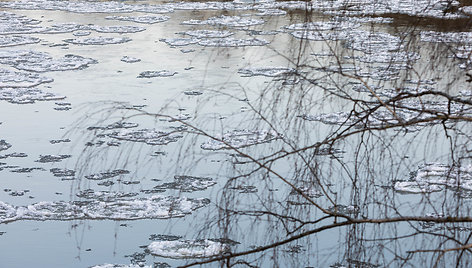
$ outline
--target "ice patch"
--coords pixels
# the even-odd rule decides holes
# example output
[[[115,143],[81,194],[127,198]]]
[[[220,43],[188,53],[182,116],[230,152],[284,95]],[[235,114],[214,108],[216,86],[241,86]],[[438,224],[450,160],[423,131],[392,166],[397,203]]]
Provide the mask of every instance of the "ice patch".
[[[254,15],[259,16],[282,16],[287,14],[287,12],[283,10],[279,9],[258,9],[259,12]]]
[[[9,149],[12,145],[7,142],[4,140],[0,140],[0,151],[3,151]]]
[[[420,33],[421,41],[427,42],[442,43],[472,43],[472,32],[443,32],[427,31],[423,31]]]
[[[183,129],[177,129],[167,132],[154,129],[129,130],[126,129],[120,131],[109,134],[108,136],[115,139],[128,141],[135,142],[142,142],[151,145],[165,145],[178,140],[183,137],[181,133]]]
[[[104,126],[92,126],[87,128],[87,130],[106,130],[121,129],[134,128],[138,126],[138,124],[136,123],[129,122],[123,121],[119,121],[121,122],[117,122]]]
[[[75,55],[69,54],[61,58],[54,59],[47,53],[28,50],[0,51],[0,63],[12,66],[20,70],[36,72],[64,71],[82,69],[87,68],[89,65],[98,63],[96,60]]]
[[[102,180],[111,178],[131,173],[127,170],[121,169],[116,169],[118,170],[107,171],[109,172],[104,172],[96,174],[88,175],[84,177],[90,180]]]
[[[468,191],[472,191],[472,166],[454,167],[436,163],[431,163],[423,166],[413,173],[409,181],[399,181],[395,183],[394,188],[396,191],[410,193],[429,193],[443,190],[445,187],[456,190]]]
[[[107,37],[100,36],[96,37],[77,38],[73,39],[65,39],[64,42],[80,45],[101,45],[116,44],[120,44],[125,43],[131,41],[131,38],[127,37]]]
[[[262,130],[263,131],[235,130],[222,135],[215,135],[216,140],[211,140],[205,143],[201,144],[201,148],[205,150],[216,150],[237,148],[241,148],[250,146],[258,144],[270,142],[281,137],[280,135],[272,131]]]
[[[137,78],[146,78],[163,77],[168,77],[173,76],[178,73],[176,72],[164,70],[160,71],[149,71],[141,72],[138,76]]]
[[[265,40],[257,38],[249,39],[237,39],[230,37],[226,37],[228,38],[214,39],[204,39],[199,41],[198,44],[202,46],[217,47],[234,47],[255,46],[263,46],[269,44],[269,42]]]
[[[50,169],[50,172],[53,173],[53,176],[58,177],[59,177],[63,180],[73,180],[76,172],[73,170],[67,169],[54,168]]]
[[[194,20],[194,19],[182,22],[181,24],[188,25],[208,25],[216,26],[239,27],[244,27],[263,24],[266,21],[259,19],[248,18],[237,16],[229,16],[221,15],[223,16],[216,17],[212,17],[205,20]]]
[[[105,33],[122,33],[120,34],[127,33],[135,33],[140,32],[146,30],[146,28],[138,26],[129,26],[125,25],[113,26],[104,26],[92,25],[88,27],[96,32]]]
[[[133,57],[127,56],[123,56],[121,59],[122,62],[130,63],[134,63],[142,61],[141,60],[141,59]]]
[[[63,160],[71,157],[71,155],[40,155],[39,159],[34,162],[45,163],[59,162]]]
[[[88,36],[92,33],[89,31],[76,31],[72,34],[75,36],[80,37],[84,36]]]
[[[155,16],[149,15],[147,16],[109,16],[105,17],[106,19],[111,20],[127,21],[139,23],[148,24],[153,24],[166,21],[170,19],[170,17],[162,15],[157,15]]]
[[[152,189],[166,191],[164,190],[170,189],[177,190],[182,192],[186,192],[203,191],[216,184],[216,183],[213,179],[204,177],[184,176],[174,176],[174,181],[161,184],[154,187]]]
[[[183,33],[183,34],[191,36],[197,38],[223,38],[228,37],[234,34],[234,33],[229,31],[223,30],[225,31],[209,30],[196,30],[192,31],[187,31]]]
[[[37,221],[54,220],[128,220],[151,219],[165,219],[177,217],[182,217],[189,214],[193,211],[203,207],[209,204],[209,200],[204,198],[189,198],[183,197],[161,196],[157,195],[148,198],[144,198],[125,200],[101,201],[96,200],[76,201],[55,201],[57,202],[44,201],[26,206],[16,206],[0,201],[0,223],[5,223],[22,220],[33,220]]]
[[[292,74],[296,74],[297,72],[296,70],[292,68],[280,67],[261,67],[259,68],[243,68],[238,70],[238,74],[239,72],[243,77],[262,76],[274,77],[284,75]]]
[[[323,21],[303,23],[294,24],[284,27],[285,29],[290,30],[294,30],[315,31],[335,31],[348,30],[352,30],[361,26],[360,24],[354,22],[348,21],[342,21],[332,20],[330,21]]]
[[[138,193],[124,192],[101,191],[95,191],[91,189],[86,190],[81,191],[75,195],[80,198],[89,199],[108,202],[113,201],[134,197],[138,195]]]
[[[152,268],[152,266],[144,265],[132,264],[128,265],[120,264],[103,264],[99,265],[96,265],[88,267],[91,268]]]
[[[15,46],[21,45],[32,44],[40,42],[40,39],[35,37],[25,36],[20,36],[17,35],[13,36],[0,36],[0,47],[4,47]]]
[[[7,95],[12,94],[16,95],[16,93],[22,94],[21,89],[33,87],[43,83],[49,83],[54,81],[52,78],[44,77],[36,73],[24,72],[17,72],[4,69],[0,69],[0,90],[1,88],[0,94],[4,95],[6,90],[11,92],[6,92]],[[13,88],[17,88],[19,92],[12,92],[16,90]]]
[[[51,93],[43,92],[42,90],[29,88],[0,88],[0,100],[5,100],[11,103],[18,104],[30,104],[36,101],[47,101],[58,100],[66,98],[65,96],[58,95]]]
[[[151,253],[151,254],[162,257],[179,259],[184,258],[206,258],[223,254],[225,252],[228,250],[228,245],[219,242],[215,242],[207,239],[203,240],[189,240],[167,241],[158,241],[151,243],[148,247]]]

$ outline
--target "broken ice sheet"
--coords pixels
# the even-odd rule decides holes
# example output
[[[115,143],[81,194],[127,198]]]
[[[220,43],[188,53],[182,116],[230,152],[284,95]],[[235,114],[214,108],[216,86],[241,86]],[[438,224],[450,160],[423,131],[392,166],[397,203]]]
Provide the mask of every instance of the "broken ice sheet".
[[[88,190],[83,190],[76,194],[76,196],[80,198],[96,200],[101,201],[114,201],[134,197],[138,195],[138,193],[126,192],[101,191],[95,191],[92,189],[86,189]]]
[[[258,76],[265,76],[272,77],[289,74],[296,74],[297,72],[296,70],[292,68],[280,67],[261,67],[257,68],[243,68],[238,70],[238,73],[245,77]]]
[[[421,165],[417,171],[412,173],[412,177],[407,181],[399,181],[395,182],[394,187],[395,191],[410,193],[428,193],[440,191],[446,188],[453,189],[460,191],[472,191],[472,166],[454,167],[442,164],[435,163]]]
[[[0,140],[0,151],[6,150],[10,148],[11,146],[13,146],[4,140]]]
[[[40,155],[39,159],[34,162],[47,163],[59,162],[63,160],[71,157],[71,155]]]
[[[128,220],[151,219],[165,219],[184,216],[193,213],[191,212],[209,204],[209,200],[204,198],[192,198],[155,195],[147,198],[138,198],[108,201],[91,200],[81,201],[72,201],[68,202],[64,201],[44,201],[26,206],[16,206],[0,201],[0,223],[5,223],[22,220],[34,220],[38,221],[53,220]]]
[[[127,37],[107,37],[99,36],[97,37],[89,37],[81,38],[69,39],[65,39],[64,42],[80,45],[101,45],[116,44],[120,44],[125,43],[131,41],[131,38]]]
[[[53,59],[48,53],[29,50],[8,50],[0,52],[0,63],[6,64],[14,67],[20,70],[36,72],[64,71],[82,69],[87,68],[91,64],[99,63],[96,60],[76,55],[68,54],[61,58]]]
[[[183,129],[175,129],[167,132],[165,131],[160,131],[155,129],[151,129],[129,130],[126,129],[108,134],[108,136],[115,139],[128,141],[135,142],[142,142],[151,145],[165,145],[174,142],[183,137],[181,133]]]
[[[36,73],[26,72],[20,72],[12,71],[4,69],[0,69],[0,88],[2,91],[6,88],[10,88],[10,92],[14,90],[13,88],[27,88],[36,86],[43,83],[49,83],[55,81],[51,78],[45,77],[40,75]]]
[[[234,34],[235,33],[225,30],[220,31],[214,30],[195,30],[193,31],[187,31],[183,33],[182,34],[191,36],[197,38],[223,38],[228,37]]]
[[[163,77],[168,77],[173,76],[178,73],[177,72],[165,70],[161,70],[163,71],[145,71],[140,73],[137,77],[138,78],[146,78]]]
[[[120,34],[127,33],[135,33],[140,32],[146,30],[146,28],[138,26],[120,25],[112,26],[108,26],[90,25],[92,26],[87,26],[92,30],[102,33],[122,33]]]
[[[161,184],[152,188],[156,190],[161,190],[166,191],[164,190],[170,189],[177,190],[182,192],[186,192],[203,191],[216,184],[216,182],[211,178],[204,177],[184,176],[174,176],[174,181]]]
[[[151,254],[162,257],[179,259],[184,258],[205,258],[223,254],[229,249],[229,246],[226,244],[205,239],[203,240],[188,240],[166,241],[156,241],[151,243],[148,247],[149,251],[150,249]]]
[[[133,57],[127,56],[123,56],[121,59],[122,62],[129,63],[133,63],[140,62],[141,60],[141,59]]]
[[[109,16],[105,17],[105,19],[112,20],[127,21],[139,23],[148,24],[153,24],[166,21],[170,18],[169,16],[161,15],[147,15],[145,16]]]
[[[152,266],[147,265],[131,264],[127,265],[121,264],[103,264],[99,265],[96,265],[88,267],[91,268],[152,268]]]
[[[209,25],[218,26],[237,27],[241,27],[257,25],[265,23],[264,22],[264,20],[237,16],[229,16],[221,15],[223,16],[216,17],[212,17],[205,20],[196,20],[194,19],[182,22],[181,24],[188,25]]]
[[[58,168],[53,168],[49,171],[56,177],[60,177],[66,180],[70,180],[74,179],[75,173],[76,173],[75,170],[73,170],[62,168],[64,169]]]
[[[92,126],[87,128],[87,130],[107,130],[120,129],[124,128],[125,129],[130,128],[134,128],[138,126],[138,124],[136,123],[128,122],[124,121],[120,121],[104,126]]]
[[[286,26],[284,28],[288,30],[298,30],[321,31],[327,31],[331,30],[335,31],[346,30],[351,30],[357,28],[361,26],[360,24],[349,21],[331,20],[329,21],[322,21],[302,23],[299,23]]]
[[[255,46],[263,46],[268,44],[271,43],[263,39],[258,38],[246,39],[237,39],[230,37],[225,37],[227,38],[213,39],[203,39],[198,42],[198,44],[202,46],[215,47],[234,47]]]
[[[15,35],[13,36],[0,36],[0,47],[18,46],[19,45],[32,44],[37,43],[41,40],[39,38],[27,36],[21,36]]]
[[[128,170],[121,169],[118,169],[110,171],[94,174],[85,176],[85,178],[89,179],[90,180],[102,180],[111,178],[130,173]]]
[[[36,101],[48,101],[65,99],[67,97],[51,93],[45,92],[39,89],[33,88],[0,88],[0,100],[5,100],[11,103],[18,104],[28,104],[33,103]]]
[[[276,139],[281,138],[281,136],[273,131],[261,130],[249,131],[251,130],[234,130],[234,131],[226,133],[222,135],[219,134],[215,135],[215,139],[213,139],[205,143],[201,144],[201,148],[205,150],[217,150],[237,148],[241,148],[250,146],[258,144],[270,142]]]

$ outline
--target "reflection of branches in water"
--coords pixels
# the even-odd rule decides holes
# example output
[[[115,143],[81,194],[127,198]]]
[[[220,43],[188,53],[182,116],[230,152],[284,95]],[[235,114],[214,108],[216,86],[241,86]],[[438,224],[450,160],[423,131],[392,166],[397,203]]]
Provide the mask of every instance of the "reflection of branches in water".
[[[411,181],[408,172],[433,161],[441,162],[451,170],[461,170],[470,163],[470,128],[468,124],[472,119],[472,102],[467,95],[456,94],[464,84],[464,75],[450,68],[446,58],[440,57],[443,49],[431,50],[432,63],[428,64],[423,54],[414,51],[418,41],[413,37],[417,31],[414,24],[395,30],[404,31],[399,39],[389,34],[371,34],[367,31],[358,31],[364,39],[358,40],[355,32],[347,34],[337,32],[335,40],[326,40],[329,34],[320,34],[320,28],[293,34],[301,39],[294,55],[281,54],[293,67],[261,68],[242,68],[239,73],[249,77],[261,75],[275,78],[261,92],[243,91],[243,98],[223,89],[214,91],[212,97],[241,101],[249,108],[250,116],[236,116],[227,121],[189,121],[184,118],[169,115],[163,110],[157,114],[134,107],[113,107],[114,111],[124,111],[121,121],[145,117],[180,124],[168,132],[152,131],[159,137],[174,134],[179,135],[171,142],[179,145],[178,159],[182,160],[193,151],[196,162],[207,156],[217,155],[225,160],[220,164],[226,179],[213,205],[217,212],[209,214],[200,232],[245,241],[238,249],[196,262],[189,261],[185,267],[221,261],[229,266],[240,264],[249,266],[271,262],[276,266],[284,262],[303,262],[299,256],[322,256],[316,264],[360,267],[429,265],[434,266],[467,266],[471,261],[471,237],[469,196],[461,192],[461,177],[453,173],[441,173],[445,180],[455,176],[452,181],[442,182],[444,191],[406,195],[398,192],[397,182]],[[139,131],[118,132],[107,137],[130,141],[146,142],[146,128]],[[280,248],[295,243],[316,248],[316,253],[300,250],[294,255],[282,254]],[[322,38],[328,53],[319,53],[319,47],[306,40]],[[222,130],[220,134],[215,131],[217,123]],[[437,67],[437,62],[444,63],[445,68]],[[131,139],[126,135],[136,133]]]

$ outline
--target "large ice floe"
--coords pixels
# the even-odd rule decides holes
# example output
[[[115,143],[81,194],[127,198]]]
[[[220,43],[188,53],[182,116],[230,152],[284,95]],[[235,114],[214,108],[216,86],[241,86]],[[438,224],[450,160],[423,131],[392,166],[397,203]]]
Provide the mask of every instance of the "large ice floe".
[[[182,22],[182,24],[187,25],[209,25],[216,26],[239,27],[244,27],[262,24],[264,23],[264,20],[245,17],[235,16],[229,16],[221,15],[223,16],[216,17],[212,17],[205,20],[194,20],[196,19],[189,20]]]
[[[202,46],[213,47],[234,47],[255,46],[263,46],[269,44],[269,42],[263,39],[258,38],[246,39],[238,39],[230,37],[225,37],[227,38],[211,39],[203,39],[198,42],[198,44]]]
[[[188,240],[166,241],[160,241],[152,242],[148,247],[149,251],[154,255],[162,257],[179,259],[186,258],[205,258],[214,256],[222,254],[228,250],[228,245],[220,242],[205,239],[203,240]]]
[[[111,20],[127,21],[145,24],[153,24],[166,21],[170,18],[169,16],[161,15],[147,15],[145,16],[107,16],[106,19]]]
[[[61,100],[67,98],[64,96],[48,92],[35,88],[0,88],[0,100],[4,100],[16,104],[29,104],[33,103],[37,101],[48,101]]]
[[[273,77],[285,75],[295,74],[297,73],[296,69],[284,67],[257,67],[255,68],[242,68],[238,70],[239,75],[240,73],[242,77],[262,76]]]
[[[215,135],[215,139],[213,139],[205,143],[201,144],[201,148],[205,150],[216,150],[237,148],[241,148],[250,146],[258,144],[270,142],[276,139],[281,138],[281,136],[273,131],[263,130],[249,131],[251,130],[234,130],[234,131],[226,133],[222,135],[219,134]]]
[[[35,37],[20,35],[14,35],[12,36],[0,36],[0,47],[6,47],[22,45],[28,44],[32,44],[40,42],[40,39]]]
[[[472,166],[469,165],[460,167],[434,163],[430,163],[420,167],[417,171],[412,173],[412,177],[406,181],[399,181],[395,182],[394,187],[396,191],[408,193],[429,193],[444,190],[446,187],[455,190],[472,191]]]
[[[142,142],[151,145],[165,145],[178,140],[183,137],[182,133],[183,129],[181,128],[176,128],[169,131],[162,131],[154,129],[146,129],[134,130],[124,129],[108,134],[109,137],[120,140],[135,142]]]
[[[168,182],[158,185],[153,188],[155,190],[160,190],[164,191],[170,189],[177,190],[183,192],[188,192],[201,191],[206,189],[216,184],[216,183],[213,179],[205,177],[183,176],[178,176],[176,175],[173,182]]]
[[[93,59],[71,54],[65,55],[64,57],[55,59],[48,54],[48,53],[29,50],[6,50],[4,51],[0,51],[0,63],[8,65],[20,70],[35,72],[41,72],[62,71],[82,69],[87,68],[89,65],[98,63]]]
[[[49,83],[55,81],[51,78],[45,77],[40,75],[36,73],[26,72],[18,72],[5,69],[0,69],[0,88],[3,92],[7,88],[17,88],[15,89],[23,88],[28,88],[36,86],[45,83]]]
[[[165,70],[160,70],[162,71],[145,71],[140,73],[137,77],[138,78],[147,78],[164,77],[168,77],[173,76],[178,73],[177,72]]]
[[[110,37],[98,36],[96,37],[85,37],[81,38],[65,39],[64,42],[73,44],[82,45],[103,45],[116,44],[120,44],[125,43],[131,41],[131,38],[127,37]]]
[[[0,223],[5,223],[22,220],[35,220],[39,221],[50,220],[79,220],[83,219],[96,220],[127,220],[150,219],[164,219],[176,217],[182,217],[189,214],[193,211],[207,205],[210,200],[203,198],[192,198],[155,195],[147,198],[121,199],[109,201],[90,200],[82,201],[57,201],[53,202],[49,201],[45,201],[25,206],[16,206],[0,201]]]

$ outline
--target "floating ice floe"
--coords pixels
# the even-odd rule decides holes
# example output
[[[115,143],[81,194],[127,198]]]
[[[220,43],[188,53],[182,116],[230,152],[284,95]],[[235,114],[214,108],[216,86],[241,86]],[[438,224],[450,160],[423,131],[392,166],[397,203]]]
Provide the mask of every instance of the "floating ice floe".
[[[294,24],[287,26],[284,27],[284,29],[291,30],[295,30],[316,31],[333,31],[348,30],[352,30],[361,26],[359,23],[357,23],[350,21],[331,20],[329,21],[323,21],[303,23]]]
[[[213,179],[205,177],[183,176],[174,176],[174,181],[161,184],[152,188],[156,190],[160,190],[164,191],[168,189],[177,190],[182,192],[186,192],[203,191],[216,184],[216,183]]]
[[[146,16],[109,16],[105,17],[106,19],[111,20],[127,21],[139,23],[148,24],[153,24],[161,22],[165,22],[171,18],[169,16],[161,15],[148,15]]]
[[[159,41],[164,42],[169,45],[172,46],[186,46],[191,44],[195,44],[200,40],[196,38],[161,38],[163,39],[159,39]]]
[[[12,152],[14,153],[10,153],[5,155],[0,155],[0,159],[13,158],[22,158],[27,157],[29,156],[25,153]],[[1,148],[0,146],[0,150],[1,152]]]
[[[65,1],[43,0],[29,0],[27,1],[20,1],[4,2],[0,3],[0,7],[15,9],[38,10],[58,10],[79,13],[116,13],[137,12],[160,13],[168,13],[173,11],[173,8],[160,5],[136,4],[128,4],[118,1],[97,2],[93,1]]]
[[[49,170],[55,177],[59,177],[64,180],[71,180],[75,179],[75,170],[73,170],[62,168],[64,169],[58,168],[53,168]]]
[[[84,36],[88,36],[92,33],[89,31],[76,31],[72,34],[75,36],[80,37]]]
[[[57,95],[53,93],[48,93],[43,91],[39,89],[31,88],[0,88],[0,100],[5,100],[11,103],[18,104],[28,104],[33,103],[36,101],[47,101],[60,100],[66,98],[65,96]]]
[[[272,131],[263,130],[259,131],[239,130],[235,130],[222,135],[215,135],[215,139],[209,141],[200,145],[201,148],[205,150],[216,150],[237,148],[241,148],[250,146],[258,144],[270,142],[281,137],[280,135]]]
[[[226,244],[205,239],[206,240],[189,240],[167,241],[158,241],[151,243],[148,247],[149,251],[154,255],[162,257],[179,259],[184,258],[206,258],[223,254],[229,249],[228,245]]]
[[[223,38],[228,37],[234,34],[235,33],[225,30],[220,31],[216,30],[196,30],[192,31],[187,31],[182,33],[196,38]]]
[[[65,39],[64,42],[80,45],[101,45],[116,44],[120,44],[125,43],[131,41],[131,38],[127,37],[107,37],[99,36],[97,37],[89,37],[81,38],[69,39]]]
[[[117,122],[104,126],[92,126],[87,128],[87,130],[106,130],[121,129],[134,128],[138,126],[138,124],[136,123],[129,122],[123,121],[119,121],[121,122]]]
[[[184,136],[181,133],[183,129],[175,129],[167,132],[165,131],[161,131],[153,129],[129,130],[125,129],[120,131],[114,132],[108,135],[110,137],[115,139],[128,141],[135,142],[142,142],[151,145],[165,145],[178,140]]]
[[[28,18],[28,17],[8,12],[2,11],[0,13],[0,34],[4,35],[11,34],[25,34],[38,33],[43,30],[41,26],[37,26],[40,22],[40,21]]]
[[[212,39],[204,39],[199,41],[198,44],[202,46],[217,47],[234,47],[255,46],[263,46],[269,44],[269,42],[265,40],[257,38],[249,39],[237,39],[230,37],[226,37],[228,38]]]
[[[54,24],[48,27],[41,31],[41,33],[47,34],[51,34],[68,33],[84,29],[85,28],[87,28],[87,26],[82,25],[75,23],[63,23],[59,24]]]
[[[76,55],[68,54],[61,58],[54,59],[47,53],[28,50],[9,50],[0,52],[0,63],[12,66],[20,70],[36,72],[64,71],[82,69],[87,68],[89,65],[98,63],[96,60]]]
[[[50,140],[49,142],[52,144],[67,143],[72,141],[69,139],[58,139],[56,140]]]
[[[6,150],[10,148],[11,146],[13,146],[4,140],[0,140],[0,151]]]
[[[193,211],[203,207],[209,204],[209,200],[204,198],[194,198],[163,196],[156,195],[148,198],[138,198],[121,200],[105,201],[94,200],[76,201],[55,201],[57,202],[44,201],[26,206],[16,206],[0,201],[0,223],[5,223],[22,220],[34,220],[38,221],[51,220],[128,220],[151,219],[165,219],[177,217],[182,217],[189,214]]]
[[[83,190],[76,194],[76,196],[80,198],[96,200],[101,201],[113,201],[125,199],[134,197],[138,195],[138,193],[124,192],[102,191],[95,191],[91,189],[86,189],[88,190]]]
[[[296,38],[305,40],[318,41],[325,41],[329,40],[333,41],[342,40],[348,39],[349,35],[348,32],[341,32],[315,31],[309,31],[305,30],[303,31],[294,31],[290,33],[290,34]]]
[[[297,72],[296,70],[292,68],[282,67],[261,67],[257,68],[242,68],[238,70],[238,73],[245,77],[259,76],[263,76],[274,77],[283,75],[296,74]]]
[[[145,265],[131,264],[127,265],[121,264],[103,264],[99,265],[96,265],[88,267],[91,268],[152,268],[152,266]]]
[[[71,157],[71,155],[40,155],[39,159],[34,162],[45,163],[59,162],[63,160]]]
[[[194,20],[194,19],[182,22],[181,24],[188,25],[211,25],[216,26],[239,27],[244,27],[262,24],[264,23],[264,20],[237,16],[229,16],[221,15],[223,16],[216,17],[212,17],[205,20]]]
[[[365,53],[374,53],[389,51],[397,51],[403,47],[402,42],[400,38],[383,32],[373,32],[369,31],[357,30],[348,33],[347,37],[348,41],[347,46],[352,49],[361,51]]]
[[[121,59],[122,62],[130,63],[134,63],[142,61],[141,60],[141,59],[133,57],[127,56],[123,56]]]
[[[22,45],[38,43],[40,39],[35,37],[25,36],[13,35],[15,36],[0,36],[0,47],[5,47]]]
[[[163,77],[168,77],[173,76],[178,73],[176,72],[165,70],[161,70],[163,71],[145,71],[140,73],[137,78],[146,78]]]
[[[132,33],[141,32],[145,30],[146,30],[146,28],[138,26],[121,25],[115,26],[104,26],[93,25],[89,26],[89,28],[97,32],[104,33]]]
[[[52,78],[44,77],[36,73],[26,72],[20,72],[12,71],[4,69],[0,69],[0,87],[2,96],[6,91],[10,91],[13,95],[15,90],[22,91],[21,89],[33,87],[45,83],[49,83],[54,81]],[[22,92],[18,93],[21,94]],[[9,93],[6,93],[8,95]]]
[[[102,180],[111,178],[131,173],[127,170],[122,169],[118,169],[116,170],[115,170],[99,173],[85,176],[86,179],[93,180]]]
[[[410,193],[427,193],[440,191],[447,187],[451,189],[467,191],[472,191],[472,166],[454,167],[436,163],[430,163],[432,164],[427,164],[419,168],[408,181],[399,181],[394,184],[394,188],[396,191]]]

